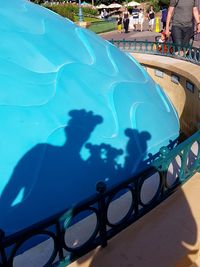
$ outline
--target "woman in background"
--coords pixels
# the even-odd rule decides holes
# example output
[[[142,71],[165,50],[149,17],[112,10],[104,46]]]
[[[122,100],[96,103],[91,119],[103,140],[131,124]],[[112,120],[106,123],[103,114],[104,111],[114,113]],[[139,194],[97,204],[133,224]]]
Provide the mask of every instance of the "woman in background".
[[[155,13],[152,5],[151,4],[150,9],[148,13],[149,25],[149,31],[152,31],[153,32],[154,27]]]
[[[140,9],[139,16],[139,20],[140,30],[142,33],[143,29],[144,17],[144,13],[143,9]]]
[[[129,13],[127,8],[125,8],[125,10],[123,14],[123,22],[125,33],[128,33],[129,23]]]
[[[168,10],[166,6],[163,6],[162,11],[161,9],[162,15],[161,15],[162,29],[165,30],[166,28],[166,22],[167,18]]]

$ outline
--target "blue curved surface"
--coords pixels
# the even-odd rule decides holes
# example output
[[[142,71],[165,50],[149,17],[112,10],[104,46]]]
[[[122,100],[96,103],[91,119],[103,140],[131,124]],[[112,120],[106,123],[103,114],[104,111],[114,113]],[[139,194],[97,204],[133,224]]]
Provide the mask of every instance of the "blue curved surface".
[[[149,153],[155,154],[163,146],[176,139],[179,133],[179,121],[175,110],[168,98],[160,87],[154,82],[143,68],[131,57],[125,54],[109,43],[88,30],[79,27],[68,20],[46,9],[23,0],[0,0],[0,66],[0,119],[1,123],[0,140],[0,227],[8,233],[21,229],[53,214],[65,208],[71,207],[80,201],[95,193],[95,186],[98,181],[105,181],[109,187],[147,167],[146,162]]]

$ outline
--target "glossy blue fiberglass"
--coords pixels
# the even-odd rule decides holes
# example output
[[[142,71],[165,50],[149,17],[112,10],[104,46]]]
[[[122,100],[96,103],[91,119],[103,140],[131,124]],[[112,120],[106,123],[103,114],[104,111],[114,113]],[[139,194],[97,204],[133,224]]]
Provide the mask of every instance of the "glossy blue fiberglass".
[[[0,227],[9,232],[15,231],[49,216],[65,208],[71,207],[80,201],[95,193],[95,186],[98,181],[105,181],[108,187],[146,168],[146,162],[149,153],[155,154],[161,146],[168,145],[170,140],[175,140],[179,133],[179,121],[175,110],[167,97],[159,86],[152,80],[144,69],[130,56],[120,51],[113,45],[87,30],[79,27],[70,21],[46,9],[25,0],[0,0],[0,122],[1,126],[0,151]]]

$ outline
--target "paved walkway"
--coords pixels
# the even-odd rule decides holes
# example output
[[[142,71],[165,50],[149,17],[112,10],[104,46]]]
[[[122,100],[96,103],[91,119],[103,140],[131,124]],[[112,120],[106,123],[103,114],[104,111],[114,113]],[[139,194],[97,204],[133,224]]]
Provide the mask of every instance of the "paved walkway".
[[[114,31],[106,33],[100,34],[101,36],[102,37],[107,40],[112,40],[110,39],[119,40],[125,39],[128,40],[135,40],[133,39],[144,41],[146,40],[151,41],[155,41],[155,37],[160,35],[160,33],[153,32],[149,32],[147,29],[147,25],[144,29],[146,29],[142,32],[136,32],[131,29],[129,32],[130,33],[120,33],[116,31]],[[199,40],[195,40],[193,43],[193,46],[200,48],[200,37]]]

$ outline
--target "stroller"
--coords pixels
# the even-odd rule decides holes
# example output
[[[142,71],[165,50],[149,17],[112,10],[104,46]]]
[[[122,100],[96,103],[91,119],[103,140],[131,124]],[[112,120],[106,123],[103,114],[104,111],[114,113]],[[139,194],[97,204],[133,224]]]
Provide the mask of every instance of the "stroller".
[[[176,45],[172,43],[172,40],[170,36],[169,39],[166,35],[164,30],[162,30],[160,36],[156,36],[155,38],[156,46],[156,50],[158,53],[167,54],[172,54],[177,53],[177,55],[180,55],[181,47]],[[186,57],[193,46],[194,38],[196,34],[197,36],[197,32],[196,30],[190,38],[190,42],[188,47],[183,47],[183,52]]]
[[[169,43],[168,41],[169,39],[165,33],[165,32],[163,29],[161,32],[161,36],[157,36],[155,37],[155,41],[158,43],[156,47],[157,52],[163,53],[166,54],[173,54],[173,48]]]

